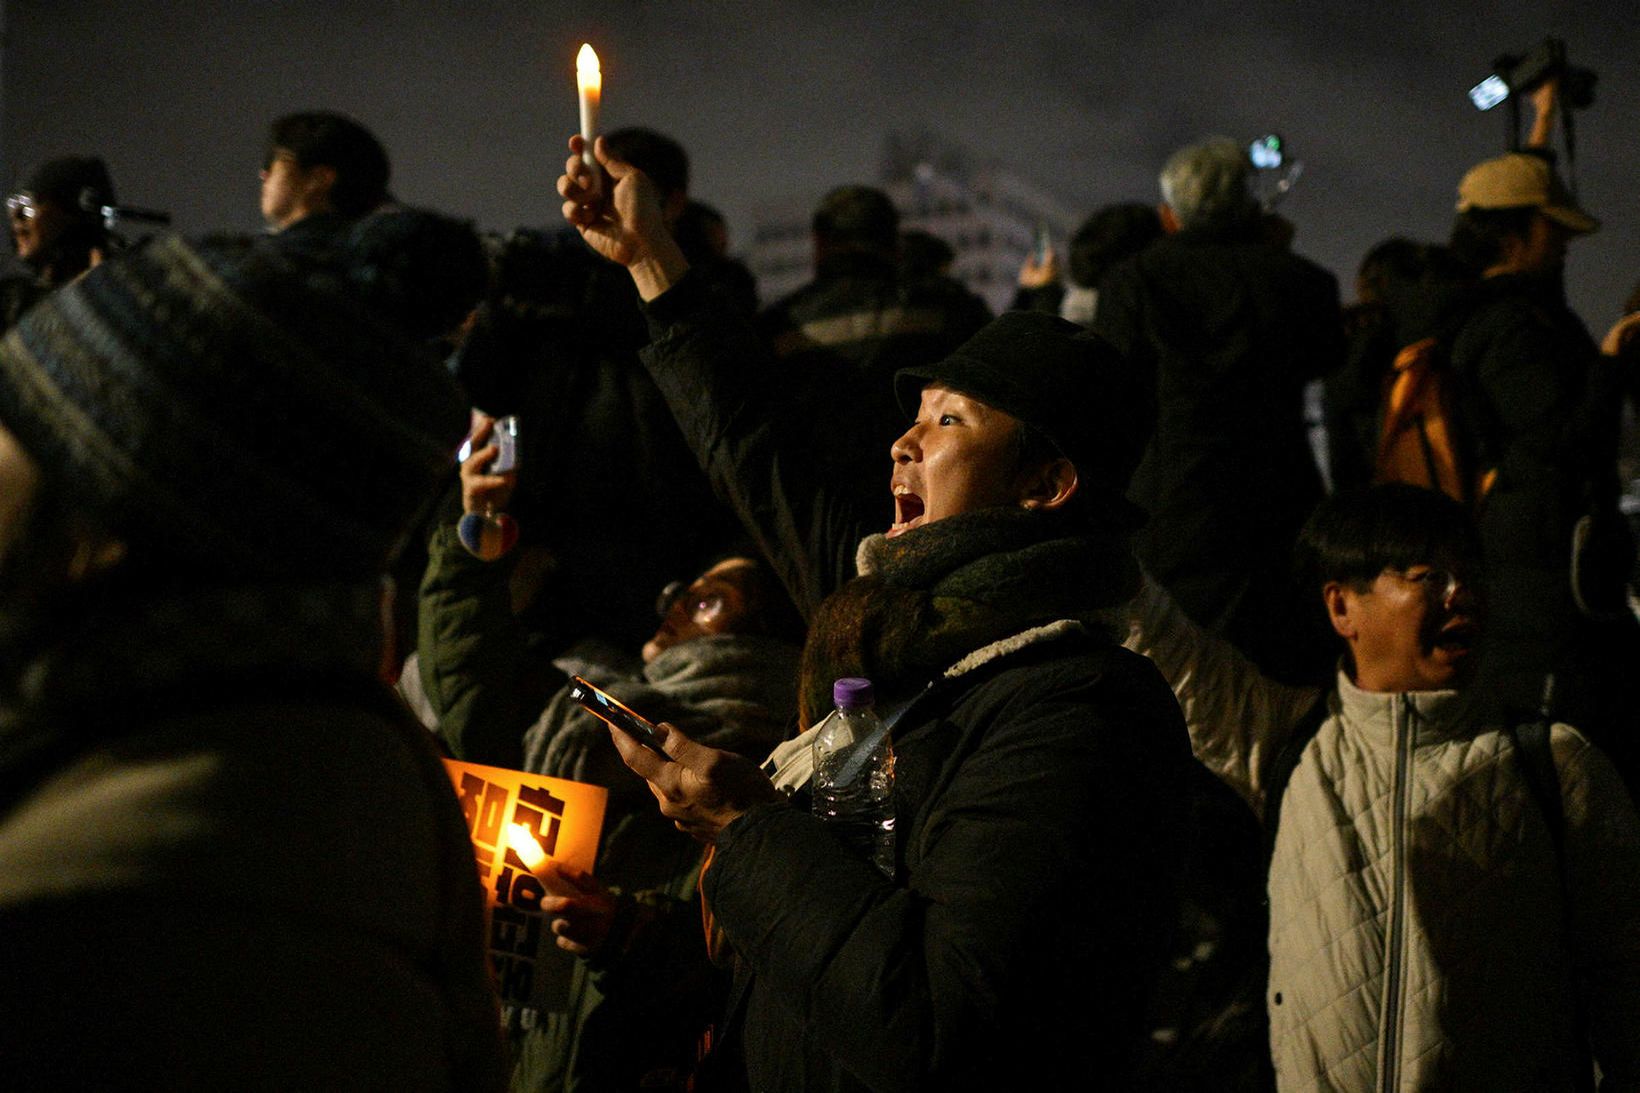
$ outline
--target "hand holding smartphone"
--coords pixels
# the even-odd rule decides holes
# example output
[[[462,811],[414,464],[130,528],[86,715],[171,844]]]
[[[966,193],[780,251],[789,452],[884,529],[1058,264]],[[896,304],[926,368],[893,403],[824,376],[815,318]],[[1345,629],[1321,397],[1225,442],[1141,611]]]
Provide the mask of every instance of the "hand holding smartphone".
[[[659,734],[655,725],[582,677],[572,675],[570,696],[587,710],[626,734],[667,761],[673,761],[661,746]]]

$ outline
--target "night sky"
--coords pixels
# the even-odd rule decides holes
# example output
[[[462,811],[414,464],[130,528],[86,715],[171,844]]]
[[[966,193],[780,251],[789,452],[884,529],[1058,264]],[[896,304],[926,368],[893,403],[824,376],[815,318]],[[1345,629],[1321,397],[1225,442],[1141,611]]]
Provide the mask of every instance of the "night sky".
[[[1596,105],[1577,118],[1582,201],[1607,227],[1572,248],[1568,280],[1573,301],[1599,335],[1640,275],[1639,3],[1479,3],[1383,6],[1342,0],[1200,4],[1025,0],[892,5],[880,3],[424,2],[129,0],[12,0],[4,5],[0,172],[7,185],[45,155],[93,150],[107,157],[123,200],[172,209],[182,230],[257,229],[257,174],[267,122],[285,111],[319,107],[346,110],[378,132],[394,158],[394,189],[402,199],[471,217],[488,229],[559,222],[551,186],[576,119],[572,60],[583,39],[604,57],[606,123],[651,125],[680,137],[694,156],[696,195],[723,208],[744,244],[756,207],[813,200],[835,183],[874,180],[885,133],[924,126],[1013,166],[1078,210],[1117,200],[1156,200],[1155,173],[1170,149],[1208,135],[1282,131],[1306,171],[1283,211],[1299,225],[1296,248],[1339,274],[1347,297],[1361,253],[1388,234],[1445,238],[1457,179],[1469,164],[1504,150],[1502,109],[1482,116],[1464,98],[1497,53],[1524,50],[1550,32],[1568,39],[1573,60],[1599,71]]]

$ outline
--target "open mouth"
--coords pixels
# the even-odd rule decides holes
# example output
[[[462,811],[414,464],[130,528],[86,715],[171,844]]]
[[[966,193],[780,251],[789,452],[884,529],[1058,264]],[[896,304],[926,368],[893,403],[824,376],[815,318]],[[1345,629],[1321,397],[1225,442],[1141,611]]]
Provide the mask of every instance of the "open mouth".
[[[1459,619],[1453,621],[1442,627],[1435,637],[1434,644],[1435,648],[1450,655],[1466,655],[1474,649],[1479,635],[1477,625],[1471,621]]]
[[[924,515],[924,504],[922,498],[903,485],[894,485],[895,519],[887,534],[890,538],[900,535],[921,523]]]

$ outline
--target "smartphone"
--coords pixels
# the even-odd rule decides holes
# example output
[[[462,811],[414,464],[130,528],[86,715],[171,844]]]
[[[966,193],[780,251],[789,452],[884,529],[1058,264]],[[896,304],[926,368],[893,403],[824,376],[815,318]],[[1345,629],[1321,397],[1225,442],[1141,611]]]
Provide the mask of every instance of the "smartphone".
[[[1509,97],[1510,91],[1508,83],[1497,74],[1489,76],[1469,90],[1469,98],[1476,108],[1483,111],[1491,109]]]
[[[488,468],[489,474],[500,474],[516,470],[518,463],[518,418],[514,415],[508,415],[498,419],[495,423],[492,441],[498,446],[498,455]]]
[[[498,447],[498,455],[485,471],[490,474],[498,474],[516,470],[519,460],[518,445],[519,429],[518,418],[512,414],[495,420],[490,442]],[[457,465],[464,464],[475,449],[470,435],[460,447],[456,456]]]
[[[661,746],[655,725],[582,677],[571,676],[571,698],[610,725],[624,732],[666,760],[672,761]]]
[[[1044,223],[1039,222],[1035,229],[1033,241],[1033,261],[1038,266],[1045,264],[1051,248],[1051,238],[1048,226]]]
[[[1277,134],[1272,133],[1256,138],[1249,146],[1249,160],[1255,168],[1263,170],[1275,169],[1281,167],[1285,160],[1283,139]]]

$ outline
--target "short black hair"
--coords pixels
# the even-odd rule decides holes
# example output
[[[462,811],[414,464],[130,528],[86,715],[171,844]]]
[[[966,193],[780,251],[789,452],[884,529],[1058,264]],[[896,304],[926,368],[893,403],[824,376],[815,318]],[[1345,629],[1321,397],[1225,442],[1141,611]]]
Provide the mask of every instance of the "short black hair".
[[[387,199],[390,165],[387,153],[376,137],[360,123],[342,114],[325,111],[313,111],[286,115],[276,120],[270,128],[265,164],[270,164],[278,150],[289,152],[303,169],[321,165],[332,167],[336,173],[336,181],[329,195],[331,204],[344,216],[355,217],[371,211]]]
[[[1496,208],[1473,208],[1460,213],[1455,220],[1449,239],[1448,248],[1452,258],[1471,273],[1480,274],[1497,263],[1502,256],[1504,242],[1508,237],[1525,238],[1530,231],[1532,222],[1540,213],[1536,206],[1513,206]]]
[[[727,222],[719,210],[703,202],[690,200],[684,207],[672,229],[672,235],[691,265],[702,265],[724,256],[717,251],[713,231],[727,232]]]
[[[909,278],[926,278],[944,274],[956,258],[955,251],[948,242],[924,230],[913,229],[902,232],[899,239],[900,266],[905,276]]]
[[[894,254],[898,245],[899,215],[891,200],[883,191],[863,185],[850,185],[833,189],[824,196],[812,217],[811,228],[815,236],[832,246],[864,248]]]
[[[1164,234],[1160,219],[1154,207],[1140,203],[1122,203],[1105,206],[1094,212],[1070,238],[1068,252],[1068,275],[1073,284],[1086,288],[1096,288],[1104,273],[1115,264],[1145,248],[1151,242]]]
[[[1422,275],[1428,263],[1431,248],[1408,238],[1397,236],[1386,239],[1373,246],[1366,254],[1358,267],[1357,278],[1373,302],[1382,302],[1386,294],[1386,287],[1391,280],[1406,282],[1415,280]]]
[[[653,130],[639,127],[627,127],[605,134],[606,145],[616,157],[640,169],[653,181],[664,197],[688,192],[690,180],[690,165],[687,153],[681,144],[672,138]]]
[[[1363,588],[1387,569],[1404,570],[1416,565],[1443,562],[1475,563],[1481,557],[1477,531],[1467,509],[1442,492],[1396,483],[1343,492],[1326,498],[1312,514],[1299,535],[1295,569],[1306,586],[1316,591],[1332,581]]]

